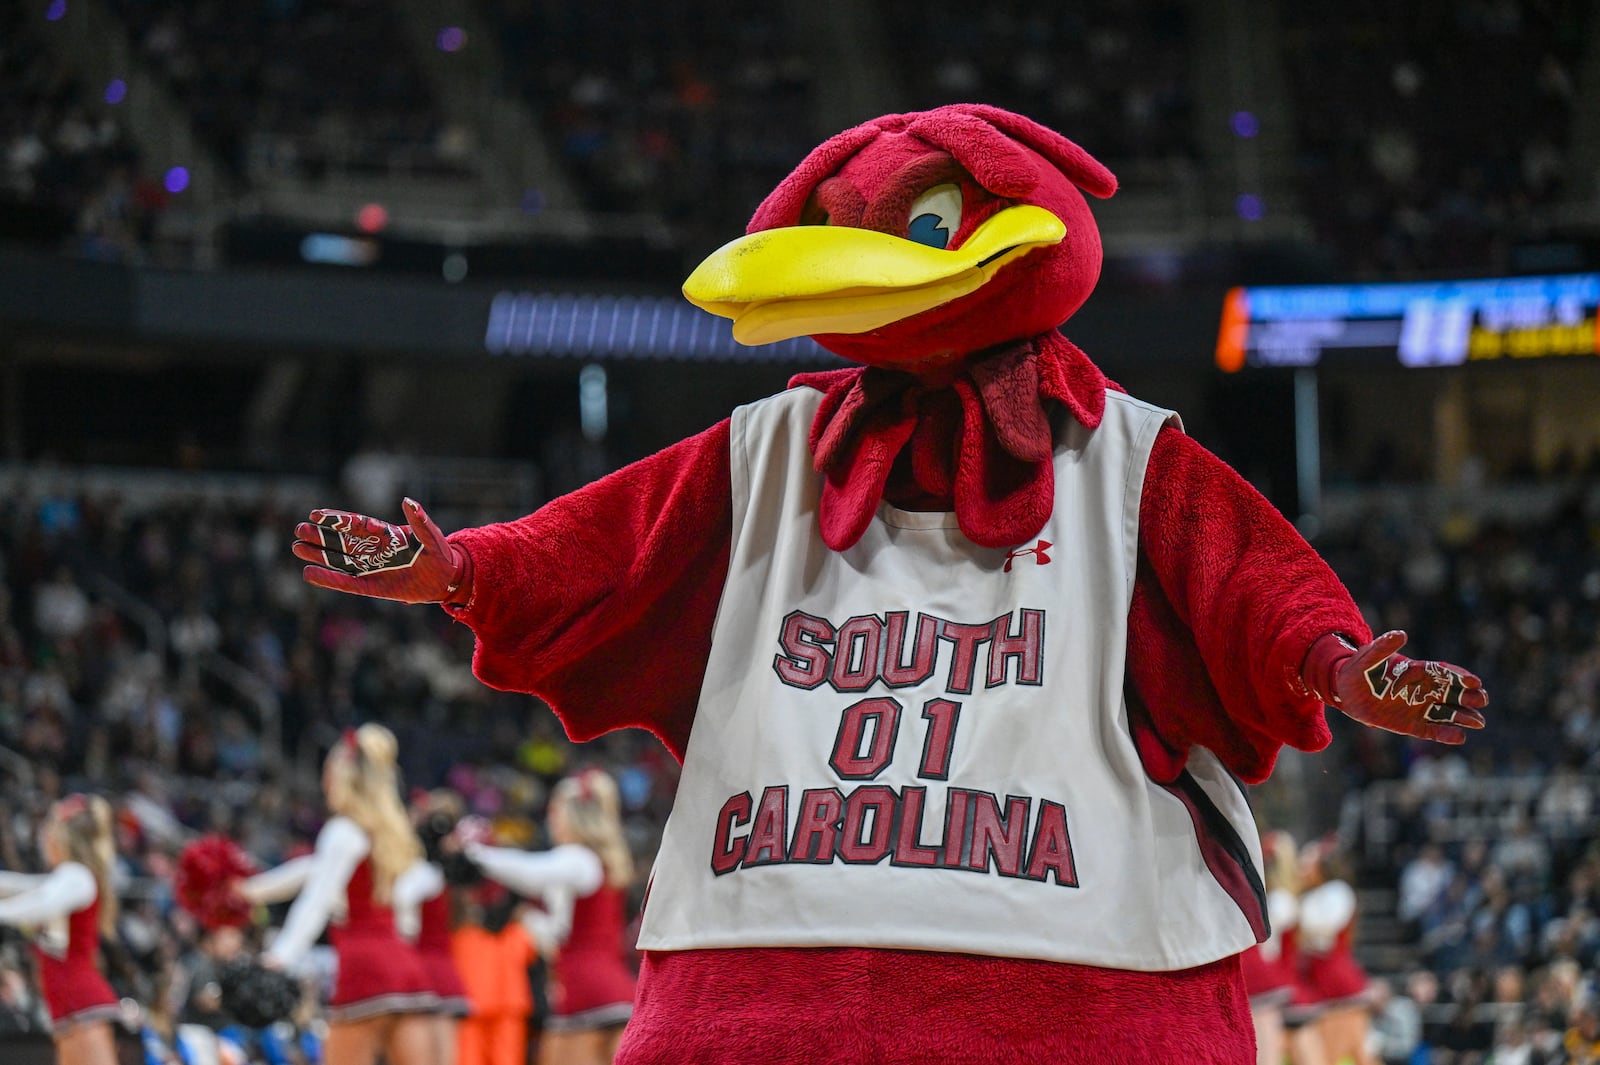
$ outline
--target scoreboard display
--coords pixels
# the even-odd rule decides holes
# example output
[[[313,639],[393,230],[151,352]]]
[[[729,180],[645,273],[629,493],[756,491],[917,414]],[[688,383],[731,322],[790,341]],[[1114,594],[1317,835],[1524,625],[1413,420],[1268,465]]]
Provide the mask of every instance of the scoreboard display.
[[[1454,366],[1492,360],[1600,355],[1600,274],[1408,283],[1319,286],[1252,286],[1232,289],[1226,297],[1216,351],[1217,366],[1230,373],[1248,367],[1311,367],[1329,358],[1365,353],[1412,367]]]

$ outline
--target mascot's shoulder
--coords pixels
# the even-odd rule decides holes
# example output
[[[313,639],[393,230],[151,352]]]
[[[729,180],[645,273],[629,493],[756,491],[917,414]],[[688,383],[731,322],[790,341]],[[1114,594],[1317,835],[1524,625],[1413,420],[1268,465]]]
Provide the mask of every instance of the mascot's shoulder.
[[[1150,413],[1169,416],[1175,413],[1167,409],[1132,396],[1125,392],[1108,389],[1105,394],[1107,406],[1114,404],[1121,406],[1131,413]]]
[[[790,419],[799,419],[808,431],[812,420],[825,395],[824,390],[813,384],[792,382],[785,391],[754,400],[735,409],[735,421],[743,421],[747,427],[747,433],[758,431],[776,431]]]
[[[1183,425],[1181,417],[1177,412],[1136,398],[1120,390],[1106,389],[1105,398],[1107,413],[1118,408],[1128,424],[1154,424],[1162,428],[1171,427],[1183,432]]]

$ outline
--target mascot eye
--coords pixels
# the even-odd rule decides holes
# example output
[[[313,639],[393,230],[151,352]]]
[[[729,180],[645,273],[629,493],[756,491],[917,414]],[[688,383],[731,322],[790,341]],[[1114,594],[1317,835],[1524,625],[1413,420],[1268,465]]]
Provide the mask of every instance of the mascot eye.
[[[953,234],[958,230],[961,222],[962,192],[957,184],[942,184],[927,190],[914,201],[909,212],[908,238],[941,250],[947,247]]]

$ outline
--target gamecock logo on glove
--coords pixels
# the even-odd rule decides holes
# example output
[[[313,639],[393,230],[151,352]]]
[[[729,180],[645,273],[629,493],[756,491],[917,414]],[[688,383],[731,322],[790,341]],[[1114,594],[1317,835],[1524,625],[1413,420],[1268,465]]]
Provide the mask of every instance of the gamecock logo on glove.
[[[1442,663],[1430,661],[1418,661],[1397,656],[1389,661],[1377,663],[1365,672],[1368,687],[1374,697],[1404,702],[1414,707],[1426,707],[1423,719],[1437,723],[1454,723],[1456,716],[1453,704],[1458,703],[1465,689],[1464,676]]]
[[[307,521],[295,525],[294,556],[309,564],[303,572],[305,580],[316,587],[409,603],[443,603],[470,584],[470,557],[452,546],[442,531],[431,521],[419,503],[407,497],[403,503],[407,524],[393,524],[374,517],[337,510],[312,510]],[[464,593],[452,606],[465,607],[469,597]]]
[[[324,548],[322,562],[328,568],[359,576],[382,570],[403,569],[413,565],[424,547],[407,528],[376,521],[360,515],[328,514],[315,524],[323,529]]]

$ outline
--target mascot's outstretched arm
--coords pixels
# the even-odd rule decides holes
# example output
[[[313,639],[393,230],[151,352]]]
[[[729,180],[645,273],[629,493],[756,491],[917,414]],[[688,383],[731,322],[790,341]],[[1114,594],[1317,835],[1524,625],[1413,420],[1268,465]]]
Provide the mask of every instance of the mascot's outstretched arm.
[[[473,628],[479,640],[474,667],[486,684],[536,694],[551,704],[576,739],[623,727],[646,727],[680,758],[686,745],[728,558],[729,518],[728,422],[723,422],[516,520],[444,535],[415,500],[403,502],[408,525],[336,510],[318,510],[296,528],[295,555],[307,563],[305,579],[316,586],[405,602],[437,602]],[[1190,745],[1206,746],[1247,781],[1265,779],[1282,744],[1315,751],[1330,741],[1321,707],[1324,702],[1369,725],[1447,743],[1462,743],[1465,728],[1482,728],[1486,696],[1477,677],[1455,665],[1407,659],[1392,636],[1374,642],[1336,577],[1271,505],[1222,462],[1179,431],[1162,432],[1141,506],[1140,573],[1132,614],[1130,673],[1160,739],[1143,753],[1157,775],[1165,758],[1175,776]],[[1198,651],[1203,670],[1171,657],[1174,647]],[[1278,601],[1286,583],[1301,590],[1291,601]]]
[[[1387,709],[1377,714],[1369,704],[1375,695],[1339,687],[1335,667],[1360,648],[1368,668],[1380,657],[1402,674],[1412,667],[1393,641],[1375,648],[1367,624],[1337,575],[1267,500],[1227,464],[1177,428],[1163,429],[1151,454],[1140,506],[1140,555],[1130,618],[1129,680],[1140,705],[1129,707],[1145,766],[1157,779],[1174,779],[1194,745],[1212,750],[1234,774],[1253,784],[1267,778],[1282,744],[1314,752],[1331,742],[1324,706],[1330,704],[1366,724],[1445,743],[1461,743],[1464,728],[1481,727],[1484,698],[1478,678],[1446,663],[1416,662],[1422,676],[1459,676],[1458,684],[1440,683],[1427,692],[1401,683],[1383,691]]]
[[[586,740],[616,728],[649,729],[680,760],[688,741],[728,562],[732,523],[728,420],[551,502],[521,519],[443,534],[414,500],[404,503],[407,525],[335,510],[318,510],[296,528],[295,556],[308,563],[304,579],[318,587],[407,602],[440,604],[478,638],[472,667],[480,680],[494,688],[535,694],[553,708],[574,740]]]

